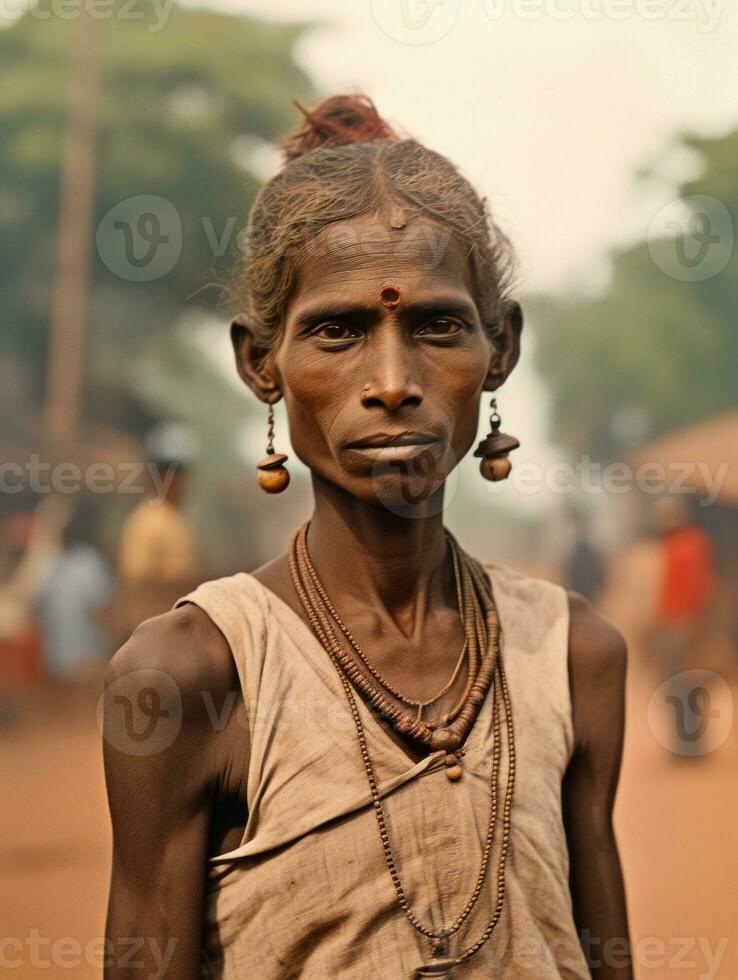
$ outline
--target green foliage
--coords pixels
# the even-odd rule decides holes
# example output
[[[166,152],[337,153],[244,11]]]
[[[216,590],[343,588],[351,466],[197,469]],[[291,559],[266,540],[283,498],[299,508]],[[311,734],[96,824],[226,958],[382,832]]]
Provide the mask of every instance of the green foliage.
[[[735,288],[738,275],[738,251],[734,250],[726,269],[699,282],[684,282],[665,273],[674,250],[674,240],[642,242],[612,257],[612,280],[606,292],[601,296],[565,300],[550,296],[535,296],[530,304],[536,331],[538,367],[551,388],[553,406],[552,435],[577,454],[590,453],[602,459],[611,458],[633,443],[733,406],[738,388],[738,332],[735,327]],[[738,229],[738,131],[720,139],[685,138],[683,143],[700,153],[704,163],[701,176],[678,189],[681,199],[703,194],[715,200],[716,215],[709,215],[716,227],[720,204],[729,211],[734,230]]]
[[[236,248],[236,238],[259,184],[236,149],[246,136],[272,141],[297,121],[291,98],[310,96],[310,82],[293,60],[293,48],[304,28],[263,23],[254,19],[174,6],[162,21],[160,5],[116,3],[108,19],[95,19],[101,50],[101,95],[97,126],[97,173],[95,228],[113,206],[136,195],[159,195],[171,202],[182,221],[182,251],[172,271],[149,282],[132,282],[113,273],[96,251],[94,258],[90,381],[114,384],[149,335],[172,325],[183,311],[212,309],[218,299],[218,290],[203,288],[222,278]],[[46,0],[0,32],[0,162],[3,178],[0,194],[0,285],[4,299],[4,324],[0,338],[0,357],[9,355],[31,368],[38,397],[42,394],[59,191],[70,69],[70,37],[77,20],[60,18],[58,2]],[[225,252],[214,246],[228,229]]]

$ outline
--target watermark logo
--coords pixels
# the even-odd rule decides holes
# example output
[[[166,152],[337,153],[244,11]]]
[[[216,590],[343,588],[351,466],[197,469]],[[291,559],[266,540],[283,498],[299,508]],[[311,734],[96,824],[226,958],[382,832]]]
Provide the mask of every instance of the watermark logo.
[[[179,688],[171,676],[164,672],[151,668],[146,668],[131,672],[111,682],[98,702],[97,711],[98,724],[107,742],[120,752],[135,756],[150,756],[166,750],[173,744],[181,727],[182,717],[182,706]]]
[[[577,18],[596,23],[604,21],[619,22],[636,19],[648,22],[672,21],[696,24],[701,33],[711,32],[716,28],[723,14],[727,0],[481,0],[485,13],[490,20],[498,21],[507,15],[527,22],[539,21],[545,18],[555,22],[567,22]]]
[[[30,3],[26,0],[0,0],[0,20],[14,20],[21,16],[30,17],[37,21],[46,21],[52,19],[68,21],[84,16],[95,21],[105,21],[113,19],[123,21],[145,22],[148,33],[158,33],[165,27],[174,6],[174,0],[102,0],[47,0]]]
[[[11,461],[0,463],[0,494],[16,495],[27,491],[43,495],[53,494],[68,495],[81,493],[108,494],[112,493],[143,496],[149,490],[152,506],[165,500],[178,471],[175,466],[159,467],[152,462],[118,461],[116,465],[103,461],[92,462],[84,468],[71,461],[51,462],[42,460],[38,454],[31,454],[25,462]]]
[[[181,219],[175,206],[166,198],[155,195],[138,195],[121,201],[108,211],[98,225],[96,237],[97,250],[106,267],[119,278],[134,282],[150,282],[161,278],[169,273],[176,265],[181,255],[183,235]]]
[[[99,222],[96,238],[97,250],[106,267],[115,275],[128,281],[147,282],[162,278],[176,267],[183,249],[183,225],[180,213],[171,201],[159,195],[144,194],[127,198],[110,209]],[[303,235],[279,252],[284,257],[330,257],[338,268],[379,256],[390,258],[394,261],[415,260],[417,251],[435,269],[441,264],[454,240],[452,229],[427,222],[411,223],[400,236],[382,221],[363,221],[358,227],[349,222],[337,225],[316,220],[305,226]],[[197,220],[192,219],[189,241],[201,234],[206,248],[214,259],[221,259],[231,250],[251,261],[273,254],[276,246],[269,229],[257,234],[239,226],[239,219],[234,214],[221,219],[202,214]]]
[[[101,936],[91,938],[83,945],[76,937],[66,936],[55,938],[43,935],[39,929],[33,928],[27,936],[3,936],[0,940],[0,970],[19,977],[35,974],[40,970],[52,970],[60,977],[62,970],[77,971],[82,967],[86,975],[91,967],[97,971],[112,967],[117,971],[137,970],[136,976],[148,980],[163,980],[167,975],[178,940],[171,937],[164,948],[156,937],[122,937],[114,939]]]
[[[649,249],[653,260],[660,269],[673,279],[684,282],[698,282],[712,279],[724,271],[733,256],[735,239],[734,225],[729,211],[721,201],[706,195],[695,195],[684,199],[677,199],[662,209],[651,222],[648,232]]]
[[[372,485],[377,498],[388,511],[407,518],[422,519],[442,513],[454,498],[458,488],[458,475],[457,460],[450,444],[441,440],[436,443],[420,446],[410,455],[378,461],[374,464],[372,472]]]
[[[654,736],[661,745],[675,755],[684,756],[698,756],[707,754],[720,748],[728,738],[733,726],[734,707],[731,691],[725,679],[715,672],[702,669],[694,669],[675,674],[659,686],[650,699],[647,712],[649,726]]]
[[[459,0],[372,0],[371,7],[373,17],[380,28],[391,39],[407,45],[422,45],[438,41],[449,33],[453,27],[457,18],[459,9]]]
[[[478,0],[488,20],[496,23],[509,17],[528,23],[548,20],[552,22],[567,23],[575,19],[596,23],[605,21],[618,22],[638,19],[646,23],[662,22],[689,23],[695,25],[701,34],[714,31],[720,22],[728,0]],[[371,8],[375,21],[385,34],[398,42],[410,45],[421,45],[438,41],[450,32],[456,21],[460,5],[458,0],[372,0]]]
[[[516,494],[527,496],[548,493],[558,496],[581,495],[623,495],[637,491],[648,496],[689,495],[701,508],[713,505],[718,498],[732,465],[727,459],[714,466],[703,461],[673,461],[667,465],[653,462],[645,462],[634,467],[621,460],[602,465],[586,453],[574,461],[560,460],[544,465],[529,459],[514,460],[512,470],[508,479],[499,483],[488,483],[485,488],[489,494],[494,495],[506,492],[506,487],[512,487]]]

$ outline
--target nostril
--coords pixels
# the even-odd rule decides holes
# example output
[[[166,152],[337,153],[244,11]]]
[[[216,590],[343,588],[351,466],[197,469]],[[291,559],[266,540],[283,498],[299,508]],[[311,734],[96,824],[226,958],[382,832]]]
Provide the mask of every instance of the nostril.
[[[422,394],[413,387],[413,389],[392,390],[380,388],[369,391],[365,389],[362,395],[362,404],[366,407],[378,407],[393,412],[405,406],[416,406],[422,403]]]

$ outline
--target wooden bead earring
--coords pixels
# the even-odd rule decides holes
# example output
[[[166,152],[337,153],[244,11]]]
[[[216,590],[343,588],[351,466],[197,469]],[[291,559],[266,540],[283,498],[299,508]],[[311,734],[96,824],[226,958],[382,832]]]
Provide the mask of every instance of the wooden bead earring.
[[[268,416],[268,440],[266,448],[267,455],[257,464],[257,477],[260,487],[268,493],[279,493],[286,489],[290,481],[290,475],[284,464],[289,456],[274,451],[274,410],[273,405],[269,403]]]
[[[490,404],[491,413],[490,418],[491,431],[479,444],[473,455],[481,458],[480,465],[480,472],[485,479],[496,482],[506,479],[510,474],[512,466],[508,457],[509,453],[520,446],[519,441],[514,437],[499,431],[501,418],[497,410],[496,398],[492,398]]]

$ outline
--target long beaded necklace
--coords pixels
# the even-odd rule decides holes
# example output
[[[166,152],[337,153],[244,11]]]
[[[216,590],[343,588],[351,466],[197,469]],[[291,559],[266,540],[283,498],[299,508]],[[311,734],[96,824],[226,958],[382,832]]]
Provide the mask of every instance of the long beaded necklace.
[[[354,658],[341,647],[333,627],[332,619],[346,637],[348,630],[342,625],[320,582],[306,550],[307,523],[293,536],[289,556],[292,579],[313,630],[330,657],[339,675],[352,715],[378,826],[385,862],[396,893],[398,904],[413,928],[432,941],[433,959],[415,970],[414,977],[450,977],[453,967],[472,957],[490,937],[501,915],[504,900],[505,872],[510,836],[510,817],[515,778],[515,747],[510,698],[501,655],[502,636],[493,597],[480,570],[458,546],[450,532],[446,532],[462,571],[461,582],[475,586],[484,602],[487,620],[492,628],[492,653],[487,648],[487,633],[482,616],[472,615],[474,635],[478,649],[484,653],[470,672],[465,702],[457,717],[457,723],[434,731],[426,725],[431,747],[435,736],[450,733],[452,737],[435,746],[442,749],[457,748],[465,736],[479,708],[479,694],[492,686],[493,732],[490,814],[478,877],[470,899],[449,928],[432,929],[425,926],[410,908],[392,847],[382,802],[353,688],[357,687],[370,704],[390,717],[399,732],[406,719],[361,673]],[[509,774],[503,799],[502,833],[495,884],[495,900],[492,916],[477,940],[454,957],[448,955],[449,940],[462,926],[476,905],[484,886],[498,821],[498,787],[501,752],[501,714],[504,709]],[[411,736],[428,745],[420,722],[415,722]],[[464,629],[470,639],[466,612],[475,609],[464,601]],[[371,675],[378,680],[382,676],[372,670]],[[490,682],[483,686],[488,673]]]

